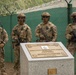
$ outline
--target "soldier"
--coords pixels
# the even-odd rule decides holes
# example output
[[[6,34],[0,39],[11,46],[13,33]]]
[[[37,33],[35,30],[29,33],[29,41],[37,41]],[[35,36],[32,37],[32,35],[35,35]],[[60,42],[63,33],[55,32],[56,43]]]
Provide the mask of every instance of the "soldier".
[[[76,51],[76,12],[74,12],[71,14],[71,18],[73,22],[68,25],[66,29],[66,38],[68,43],[67,44],[67,48],[73,56]]]
[[[8,40],[8,35],[6,31],[6,30],[1,27],[0,28],[0,75],[7,75],[6,70],[5,72],[4,59],[4,47],[6,43]]]
[[[40,42],[51,42],[49,41],[55,42],[57,38],[57,28],[53,23],[49,21],[50,19],[50,14],[47,12],[43,12],[41,16],[42,18],[42,20],[43,22],[39,24],[36,28],[35,33],[36,33],[36,37],[37,37],[39,38],[35,41]]]
[[[20,66],[20,43],[24,43],[31,42],[32,38],[32,33],[30,28],[26,23],[25,25],[25,20],[26,16],[22,13],[20,13],[17,18],[18,18],[18,24],[13,28],[12,33],[12,41],[14,50],[15,58],[14,64],[15,62],[14,66],[15,74],[13,75],[21,75],[19,74]]]

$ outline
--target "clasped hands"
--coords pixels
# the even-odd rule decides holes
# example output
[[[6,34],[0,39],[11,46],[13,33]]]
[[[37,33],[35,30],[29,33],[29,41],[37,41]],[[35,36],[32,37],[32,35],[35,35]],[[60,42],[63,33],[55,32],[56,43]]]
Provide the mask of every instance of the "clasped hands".
[[[40,39],[44,39],[43,40],[46,38],[42,35],[40,35]]]
[[[0,48],[3,48],[4,47],[4,43],[0,43]]]

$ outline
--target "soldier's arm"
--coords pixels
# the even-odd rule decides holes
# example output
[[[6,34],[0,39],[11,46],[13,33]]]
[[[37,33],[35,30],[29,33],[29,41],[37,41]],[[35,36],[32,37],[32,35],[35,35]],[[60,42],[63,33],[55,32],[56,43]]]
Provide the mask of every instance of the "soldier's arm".
[[[52,41],[55,42],[57,39],[57,28],[58,27],[54,26],[52,27],[53,37]]]
[[[2,36],[2,42],[0,44],[0,48],[3,48],[6,43],[8,40],[8,35],[5,29],[3,29]]]
[[[12,41],[14,41],[18,40],[18,36],[19,32],[18,34],[17,30],[15,26],[12,31],[12,35],[11,33],[12,37]]]
[[[71,34],[71,30],[72,30],[70,26],[67,26],[65,35],[66,37],[66,39],[70,40],[71,39],[73,35]]]
[[[27,32],[27,39],[26,37],[27,42],[31,42],[32,40],[32,32],[30,27],[28,27]]]
[[[38,41],[39,40],[42,39],[40,40],[46,39],[46,35],[44,31],[46,30],[43,30],[41,24],[39,24],[36,28],[35,33]]]
[[[3,29],[4,33],[4,38],[3,36],[4,40],[3,43],[5,44],[8,40],[8,35],[5,29]]]
[[[16,39],[15,38],[14,28],[12,31],[12,39]]]
[[[35,33],[36,37],[39,37],[40,35],[40,27],[39,24],[36,28]]]
[[[17,35],[17,31],[16,33],[17,30],[15,26],[12,31],[12,35],[11,33],[12,37],[12,46],[13,48],[19,44],[18,36]]]

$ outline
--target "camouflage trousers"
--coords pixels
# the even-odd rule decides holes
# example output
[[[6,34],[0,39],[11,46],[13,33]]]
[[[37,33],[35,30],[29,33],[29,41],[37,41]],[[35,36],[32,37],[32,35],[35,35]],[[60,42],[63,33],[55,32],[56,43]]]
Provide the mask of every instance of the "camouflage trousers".
[[[71,43],[68,43],[67,48],[72,55],[74,55],[74,54],[76,51],[76,43],[72,42],[69,42]]]
[[[5,67],[4,64],[5,66],[4,59],[4,50],[0,48],[0,75],[7,75],[6,70],[5,72]]]
[[[14,49],[14,54],[15,58],[14,63],[14,75],[20,75],[20,47],[18,46],[17,45]]]

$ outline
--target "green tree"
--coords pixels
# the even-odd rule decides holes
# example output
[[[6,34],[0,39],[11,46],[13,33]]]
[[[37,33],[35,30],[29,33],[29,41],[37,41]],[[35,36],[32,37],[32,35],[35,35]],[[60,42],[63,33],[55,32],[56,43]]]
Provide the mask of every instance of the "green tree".
[[[0,15],[9,15],[13,13],[15,13],[19,10],[24,10],[28,8],[40,5],[44,3],[46,3],[51,1],[53,0],[0,0],[0,8],[1,6],[0,11]]]

